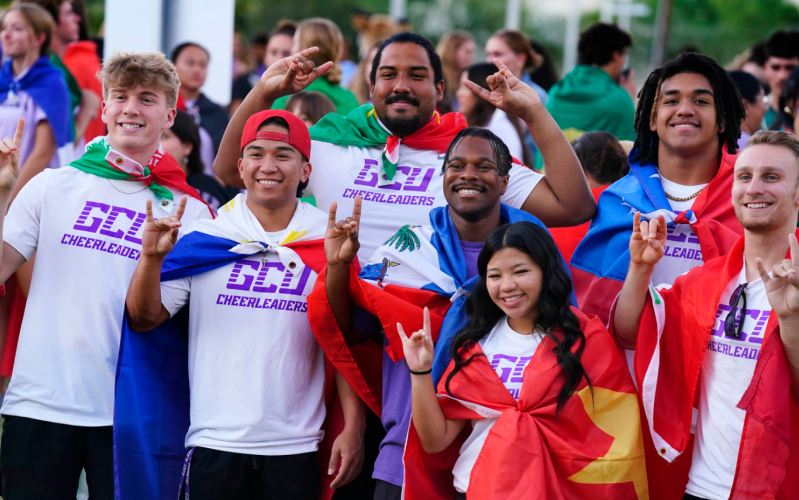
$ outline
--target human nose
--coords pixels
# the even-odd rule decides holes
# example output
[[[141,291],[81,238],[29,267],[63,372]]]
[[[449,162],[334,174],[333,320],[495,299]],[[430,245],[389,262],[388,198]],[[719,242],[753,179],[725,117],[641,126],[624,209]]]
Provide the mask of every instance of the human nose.
[[[394,93],[410,93],[409,80],[407,76],[403,74],[399,74],[397,78],[393,90]]]
[[[500,291],[504,293],[510,292],[516,289],[516,285],[515,281],[511,275],[507,275],[503,274],[501,278],[500,285]]]
[[[685,99],[680,102],[677,112],[678,116],[693,116],[695,113],[693,102],[689,99]]]
[[[467,164],[460,170],[460,178],[465,180],[478,179],[478,172],[476,166],[472,164]]]

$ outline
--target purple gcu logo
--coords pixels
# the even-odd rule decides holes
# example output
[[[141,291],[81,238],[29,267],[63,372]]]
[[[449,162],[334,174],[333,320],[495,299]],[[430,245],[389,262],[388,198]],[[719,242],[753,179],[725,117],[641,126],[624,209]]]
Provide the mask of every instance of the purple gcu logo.
[[[227,284],[228,289],[243,291],[252,291],[258,293],[279,293],[293,295],[303,295],[304,290],[311,273],[310,267],[306,266],[294,287],[290,286],[295,276],[279,262],[264,262],[253,260],[238,260],[234,266]],[[268,285],[267,280],[270,269],[274,269],[279,273],[284,273],[278,290],[277,279],[272,279]]]
[[[501,354],[495,354],[492,358],[491,366],[496,371],[503,383],[508,383],[509,379],[511,383],[523,383],[523,372],[526,365],[533,356],[528,356],[520,357]],[[512,365],[507,367],[507,364],[502,361],[506,361]],[[501,367],[500,364],[506,365]]]
[[[98,233],[105,236],[124,240],[141,245],[141,239],[134,237],[145,221],[147,215],[122,207],[112,206],[102,203],[87,201],[85,206],[78,219],[73,227],[74,230],[92,233]],[[123,215],[132,222],[127,230],[114,228],[115,224],[120,215]],[[98,210],[105,216],[101,217],[89,217],[93,210]]]
[[[425,192],[436,170],[435,168],[423,169],[419,167],[398,166],[397,171],[406,175],[407,177],[404,183],[396,182],[392,184],[383,186],[379,186],[380,189]],[[377,187],[378,181],[377,167],[378,161],[366,158],[364,166],[355,179],[354,184],[371,187]],[[421,176],[423,170],[426,172]]]
[[[677,224],[668,226],[667,231],[667,240],[682,243],[687,243],[699,245],[699,241],[698,237],[692,232],[689,234],[679,234],[675,235]]]

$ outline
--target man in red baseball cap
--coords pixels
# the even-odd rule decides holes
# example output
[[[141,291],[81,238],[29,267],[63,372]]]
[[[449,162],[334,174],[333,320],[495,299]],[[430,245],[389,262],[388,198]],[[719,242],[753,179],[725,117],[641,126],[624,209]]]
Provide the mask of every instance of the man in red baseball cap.
[[[243,131],[238,169],[247,191],[220,208],[214,222],[188,226],[185,237],[176,242],[175,228],[148,217],[142,241],[143,252],[127,296],[128,327],[135,332],[154,331],[189,304],[188,353],[190,424],[185,434],[186,462],[182,488],[195,500],[232,498],[317,500],[320,484],[336,487],[354,478],[361,469],[363,422],[348,417],[360,400],[338,374],[336,378],[345,418],[344,432],[333,437],[331,465],[324,468],[326,482],[320,482],[317,451],[331,447],[323,445],[326,383],[324,356],[309,327],[307,297],[326,262],[323,248],[328,215],[298,199],[311,174],[310,151],[312,142],[306,125],[298,118],[283,110],[268,110],[250,116]],[[192,266],[180,267],[186,261],[196,262]]]

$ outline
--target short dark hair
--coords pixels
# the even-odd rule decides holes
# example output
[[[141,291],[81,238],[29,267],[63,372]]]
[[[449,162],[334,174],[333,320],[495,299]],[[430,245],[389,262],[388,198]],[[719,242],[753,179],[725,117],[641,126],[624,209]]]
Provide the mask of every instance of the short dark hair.
[[[265,32],[256,32],[250,39],[250,45],[260,45],[267,46],[269,38],[269,34]]]
[[[260,124],[258,128],[269,125],[277,125],[283,127],[288,131],[290,128],[288,122],[284,118],[277,116],[272,116]],[[306,189],[309,182],[309,178],[308,180],[300,182],[297,189],[296,197],[301,198],[304,190]],[[308,158],[304,154],[300,153],[303,162],[309,162]]]
[[[599,183],[603,185],[610,185],[627,174],[629,170],[628,156],[615,136],[605,131],[593,131],[584,134],[572,142],[572,146],[584,171]]]
[[[504,177],[508,175],[511,167],[512,157],[507,146],[501,139],[488,129],[477,127],[468,127],[461,130],[452,140],[445,154],[441,170],[443,175],[447,164],[454,149],[461,140],[466,137],[476,137],[484,139],[490,142],[496,158],[498,173],[500,177]]]
[[[677,74],[690,73],[701,75],[708,79],[713,91],[716,114],[716,123],[724,123],[724,132],[718,134],[720,150],[726,144],[728,154],[735,154],[737,147],[737,141],[740,136],[740,125],[746,113],[737,87],[726,71],[714,60],[706,55],[695,53],[683,53],[674,60],[653,71],[650,74],[639,93],[639,102],[636,110],[634,126],[637,135],[633,148],[634,153],[631,160],[647,164],[657,165],[659,140],[657,133],[650,130],[650,120],[660,94],[660,87],[665,80]]]
[[[761,82],[753,75],[743,70],[735,70],[729,72],[730,77],[736,85],[742,98],[751,103],[755,103],[757,96],[763,89]]]
[[[380,44],[373,60],[372,67],[370,73],[370,80],[373,86],[376,80],[376,75],[384,49],[391,44],[400,43],[412,43],[424,48],[427,53],[434,75],[434,83],[437,84],[444,80],[442,63],[440,58],[430,40],[423,36],[412,32],[400,32],[389,37]]]
[[[199,48],[205,52],[208,57],[210,62],[210,54],[207,49],[200,45],[196,43],[192,42],[185,42],[180,44],[174,48],[171,54],[171,60],[173,64],[175,64],[180,54],[186,49],[190,47],[195,47]]]
[[[750,54],[746,62],[752,62],[760,66],[764,66],[766,62],[768,57],[766,51],[765,42],[761,41],[761,42],[754,43],[750,49]]]
[[[789,59],[799,58],[799,32],[795,31],[777,31],[772,34],[765,43],[765,50],[766,58],[775,57]]]
[[[578,64],[602,66],[610,62],[615,52],[622,53],[625,48],[632,46],[633,42],[631,35],[619,28],[616,24],[600,23],[595,23],[581,33],[578,44]]]

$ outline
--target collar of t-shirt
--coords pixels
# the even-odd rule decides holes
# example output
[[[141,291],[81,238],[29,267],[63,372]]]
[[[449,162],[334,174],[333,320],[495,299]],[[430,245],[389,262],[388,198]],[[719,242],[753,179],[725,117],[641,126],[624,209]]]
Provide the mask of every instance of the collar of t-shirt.
[[[688,186],[675,183],[667,179],[661,175],[660,178],[662,186],[665,192],[674,197],[679,198],[686,198],[691,196],[701,189],[708,185],[707,183],[693,186]],[[682,212],[691,208],[696,198],[697,197],[684,201],[677,201],[670,199],[668,201],[674,211],[678,213]]]
[[[460,241],[465,261],[467,273],[466,277],[467,281],[478,274],[477,259],[484,245],[484,242],[472,242],[461,240]]]

